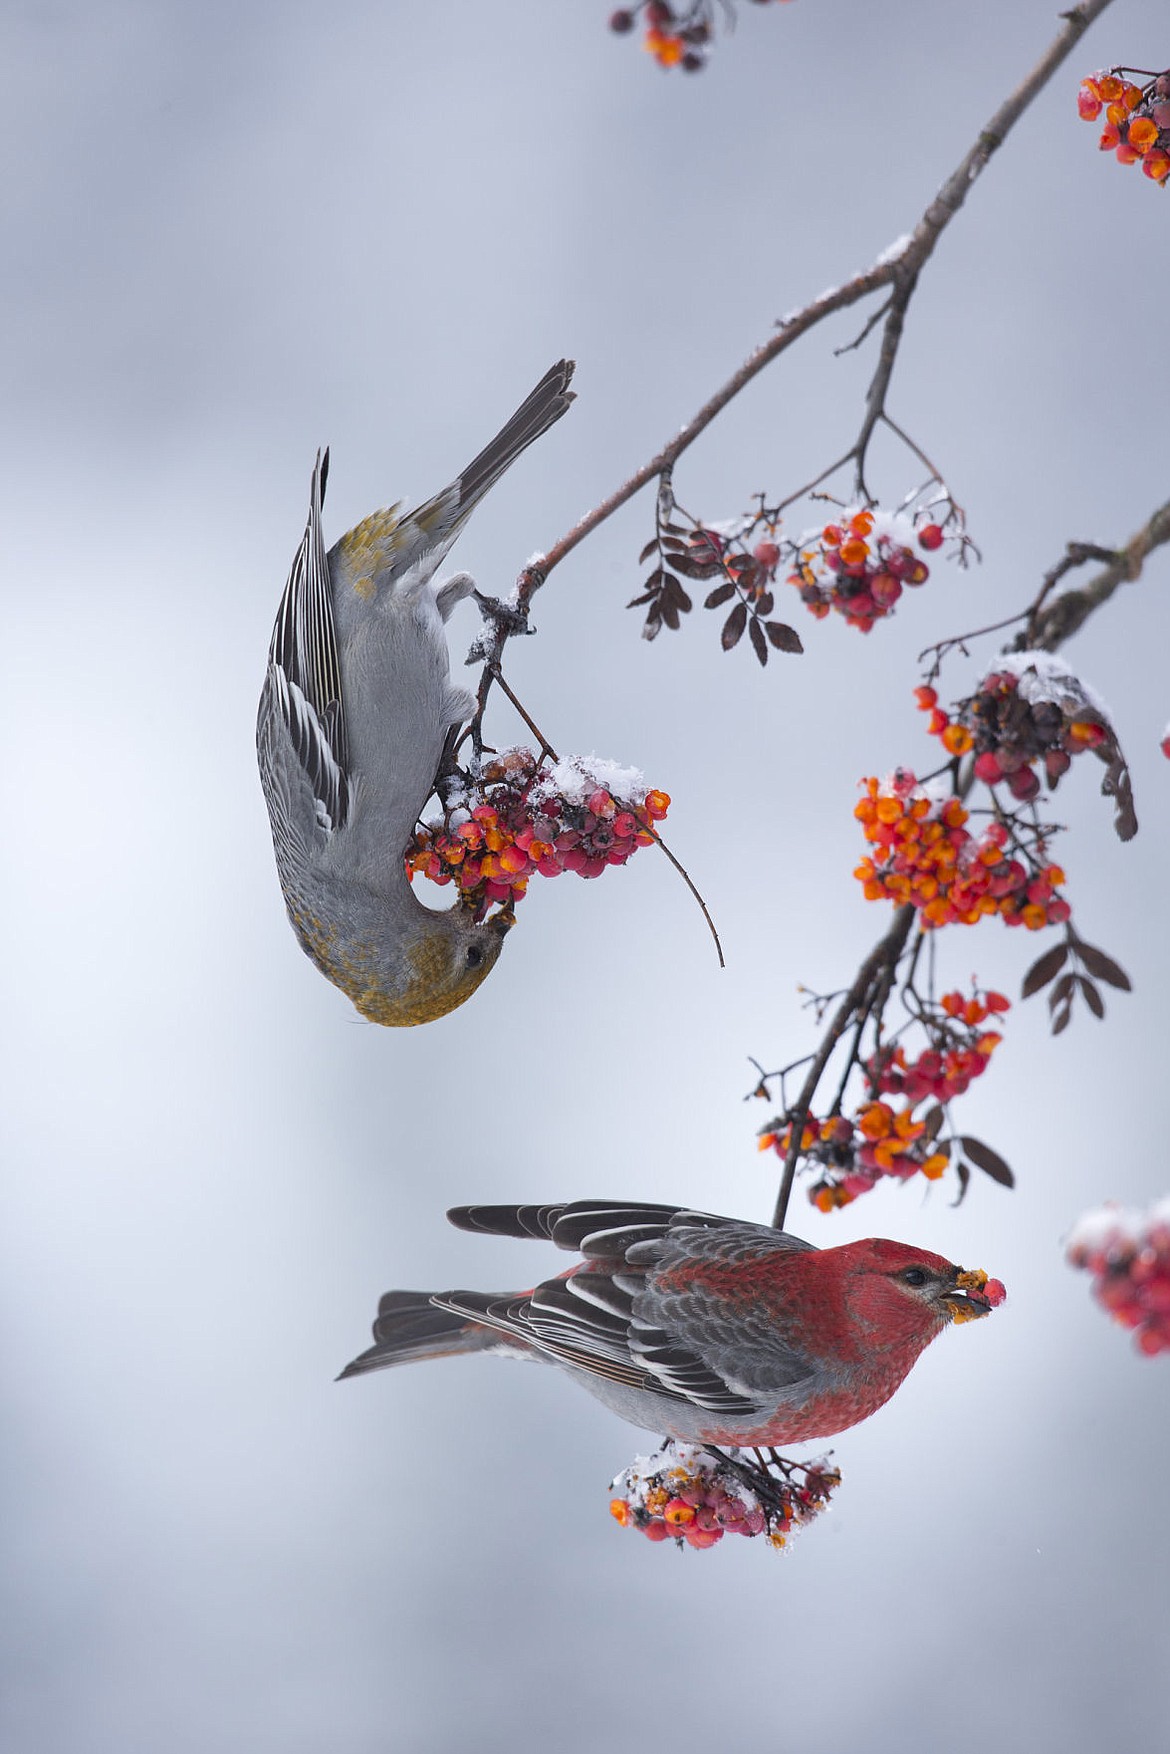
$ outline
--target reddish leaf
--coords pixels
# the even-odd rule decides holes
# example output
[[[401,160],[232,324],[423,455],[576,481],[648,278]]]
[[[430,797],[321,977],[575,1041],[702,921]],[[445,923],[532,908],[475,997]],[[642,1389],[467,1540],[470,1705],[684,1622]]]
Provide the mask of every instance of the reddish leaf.
[[[959,1142],[966,1155],[973,1164],[1001,1186],[1013,1188],[1015,1184],[1013,1172],[1003,1158],[981,1141],[970,1136],[962,1136]]]
[[[1132,990],[1131,981],[1120,965],[1098,948],[1078,940],[1076,947],[1078,956],[1092,975],[1110,985],[1124,991]]]
[[[664,591],[660,599],[659,608],[662,620],[671,631],[678,631],[680,623],[679,608],[668,592]]]
[[[1060,971],[1068,957],[1069,947],[1066,942],[1055,946],[1040,956],[1027,972],[1022,985],[1021,996],[1025,998],[1033,995],[1049,983]]]
[[[654,537],[644,547],[640,553],[638,559],[638,564],[641,565],[655,552],[658,547],[658,538]]]
[[[1066,1001],[1059,1011],[1054,1014],[1052,1022],[1052,1032],[1054,1036],[1060,1034],[1068,1025],[1071,1015],[1071,1005]]]
[[[761,666],[766,666],[768,659],[768,647],[762,626],[758,619],[754,617],[750,621],[749,630],[752,644]]]
[[[765,591],[757,600],[755,607],[757,616],[766,617],[771,615],[774,605],[773,593]]]
[[[721,633],[721,644],[724,651],[730,651],[738,642],[743,633],[747,619],[747,610],[744,602],[739,602],[732,610],[724,624]]]
[[[735,593],[736,587],[732,582],[725,582],[712,590],[705,599],[704,605],[705,609],[713,609],[718,607],[729,600]]]
[[[956,1166],[956,1170],[959,1186],[959,1190],[953,1205],[957,1206],[962,1203],[966,1195],[970,1181],[970,1170],[965,1162],[959,1161]]]
[[[648,642],[653,641],[661,630],[661,619],[656,606],[649,611],[642,629],[641,637]]]

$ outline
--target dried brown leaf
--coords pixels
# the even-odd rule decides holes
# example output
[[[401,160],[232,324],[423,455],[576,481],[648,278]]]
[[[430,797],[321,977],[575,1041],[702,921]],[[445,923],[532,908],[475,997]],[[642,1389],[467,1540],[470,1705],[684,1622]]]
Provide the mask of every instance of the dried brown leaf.
[[[1049,995],[1048,1004],[1051,1011],[1055,1011],[1058,1006],[1063,1003],[1071,1004],[1076,978],[1074,974],[1070,972],[1063,974]]]
[[[1099,1019],[1103,1019],[1105,1014],[1104,1003],[1099,990],[1094,982],[1087,976],[1081,975],[1077,977],[1080,988],[1091,1012]]]
[[[1001,1186],[1013,1188],[1015,1184],[1015,1179],[1012,1171],[1005,1160],[983,1142],[970,1136],[962,1136],[959,1142],[966,1155],[973,1164]]]
[[[1119,964],[1098,948],[1078,939],[1076,947],[1078,956],[1092,975],[1110,985],[1124,991],[1132,991],[1132,985],[1129,977]]]
[[[768,637],[774,647],[784,652],[797,654],[802,653],[804,649],[799,636],[794,628],[782,622],[768,621],[765,626]]]
[[[747,610],[744,602],[738,602],[724,623],[721,633],[721,644],[724,651],[729,651],[737,644],[743,633],[747,619]]]
[[[1069,947],[1067,943],[1062,943],[1055,946],[1040,956],[1027,972],[1021,988],[1021,997],[1026,998],[1033,995],[1049,983],[1060,971],[1068,957]]]

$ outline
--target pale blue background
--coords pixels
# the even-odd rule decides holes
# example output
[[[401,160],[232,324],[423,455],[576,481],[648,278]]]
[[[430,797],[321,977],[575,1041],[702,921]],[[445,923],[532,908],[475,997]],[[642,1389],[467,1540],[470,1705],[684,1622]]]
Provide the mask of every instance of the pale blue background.
[[[667,76],[604,28],[606,0],[174,6],[10,4],[4,23],[3,547],[8,768],[4,1018],[7,1650],[2,1729],[12,1754],[433,1754],[725,1747],[846,1754],[970,1743],[1005,1753],[1151,1745],[1165,1719],[1167,1362],[1140,1361],[1061,1262],[1060,1237],[1085,1206],[1165,1192],[1165,1086],[1167,594],[1165,551],[1069,651],[1113,708],[1134,768],[1143,832],[1122,849],[1086,760],[1059,796],[1073,831],[1062,851],[1081,929],[1132,968],[1137,991],[1050,1043],[1040,1002],[1012,1011],[997,1066],[960,1112],[1016,1165],[1019,1192],[886,1190],[831,1221],[796,1203],[792,1223],[818,1243],[890,1233],[1000,1274],[1012,1297],[993,1321],[944,1335],[891,1406],[835,1446],[847,1479],[836,1508],[783,1559],[748,1541],[683,1557],[622,1534],[605,1514],[607,1480],[643,1442],[553,1374],[475,1360],[334,1387],[387,1285],[517,1285],[561,1265],[548,1251],[454,1234],[442,1211],[469,1198],[666,1197],[765,1218],[773,1163],[755,1156],[748,1053],[774,1066],[811,1045],[795,986],[842,985],[887,917],[858,896],[857,778],[930,755],[910,696],[921,646],[1019,607],[1070,538],[1123,541],[1166,496],[1166,195],[1099,156],[1073,105],[1078,75],[1108,60],[1165,61],[1162,7],[1118,3],[1021,126],[938,251],[915,302],[890,409],[946,467],[987,559],[972,575],[944,569],[868,640],[795,612],[809,655],[759,669],[746,649],[722,658],[710,616],[647,648],[626,609],[652,512],[644,496],[559,569],[535,608],[540,637],[509,654],[514,685],[559,745],[635,762],[674,796],[670,839],[710,899],[729,953],[724,975],[683,885],[652,855],[599,883],[536,888],[487,990],[462,1012],[416,1034],[366,1027],[298,952],[283,917],[250,743],[265,650],[319,443],[332,443],[329,539],[379,503],[431,493],[470,457],[553,358],[576,355],[580,400],[480,511],[454,558],[496,590],[679,426],[781,314],[863,265],[904,230],[1056,29],[1055,6],[751,5],[700,79]],[[857,315],[822,330],[738,401],[678,470],[679,498],[712,519],[796,486],[849,442],[874,353],[832,359]],[[1015,990],[1037,942],[991,928],[947,936],[946,970]],[[915,469],[886,449],[876,475],[888,497],[914,485]]]

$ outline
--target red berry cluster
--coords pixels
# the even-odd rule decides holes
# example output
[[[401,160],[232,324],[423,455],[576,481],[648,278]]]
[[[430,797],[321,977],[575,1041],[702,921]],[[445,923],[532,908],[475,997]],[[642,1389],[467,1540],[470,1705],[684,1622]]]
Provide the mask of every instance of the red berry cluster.
[[[618,9],[609,16],[609,28],[616,33],[625,34],[634,30],[639,13],[645,13],[646,27],[643,46],[664,69],[680,65],[686,71],[698,71],[703,67],[712,41],[714,8],[712,0],[638,0],[636,4]],[[755,0],[761,5],[769,0]]]
[[[817,536],[798,545],[787,581],[796,587],[812,615],[823,619],[832,609],[842,614],[849,625],[868,633],[876,621],[891,614],[905,587],[923,584],[930,570],[912,544],[929,552],[938,549],[945,538],[941,526],[933,522],[914,523],[902,514],[889,514],[873,508],[846,510],[840,522],[828,523]]]
[[[884,784],[873,777],[864,782],[866,794],[853,811],[875,851],[854,869],[868,900],[885,899],[917,907],[923,927],[932,928],[951,923],[974,924],[985,916],[997,915],[1009,926],[1023,925],[1031,931],[1069,919],[1072,910],[1057,890],[1065,880],[1061,867],[1048,862],[1042,832],[1036,828],[1026,840],[1018,822],[994,821],[977,837],[967,830],[968,814],[957,795],[920,786],[911,770],[899,769]]]
[[[1053,790],[1077,753],[1099,748],[1113,739],[1103,708],[1094,704],[1083,684],[1049,654],[1025,652],[1004,657],[982,680],[975,694],[957,703],[949,714],[938,706],[937,690],[926,685],[914,691],[920,709],[930,713],[928,731],[939,737],[948,753],[958,757],[973,751],[975,776],[990,787],[1005,782],[1013,797],[1022,803],[1035,799],[1042,785],[1037,768],[1042,766],[1049,788]]]
[[[937,1143],[942,1109],[919,1117],[914,1112],[923,1101],[939,1106],[966,1092],[972,1081],[982,1075],[1002,1038],[998,1030],[982,1027],[990,1019],[1009,1010],[1011,1004],[1003,994],[975,989],[970,998],[957,991],[946,993],[939,1002],[918,998],[917,1021],[927,1033],[928,1046],[912,1058],[901,1043],[883,1047],[861,1064],[868,1084],[868,1096],[851,1118],[839,1114],[820,1120],[810,1114],[802,1129],[800,1151],[804,1166],[818,1172],[808,1198],[823,1213],[840,1208],[873,1189],[884,1176],[906,1182],[919,1172],[928,1182],[941,1178],[951,1161],[953,1140]],[[759,1134],[759,1149],[773,1149],[785,1161],[792,1139],[792,1121],[785,1114],[768,1123]],[[993,1173],[1002,1161],[979,1142],[960,1137],[958,1147]],[[902,1097],[905,1105],[897,1109],[887,1097]],[[1011,1179],[1005,1164],[996,1179]]]
[[[793,1462],[770,1452],[731,1450],[718,1457],[706,1450],[669,1439],[650,1457],[639,1457],[611,1483],[610,1513],[623,1526],[636,1528],[654,1542],[673,1537],[679,1547],[708,1548],[720,1541],[725,1533],[766,1536],[771,1546],[782,1548],[791,1532],[807,1524],[826,1507],[842,1476],[822,1458],[812,1463]]]
[[[818,1170],[817,1180],[808,1189],[809,1200],[824,1213],[840,1208],[873,1189],[884,1175],[905,1181],[920,1171],[928,1180],[936,1180],[946,1171],[949,1155],[936,1151],[925,1121],[914,1119],[912,1103],[898,1112],[882,1100],[864,1102],[853,1120],[839,1114],[822,1120],[810,1115],[802,1128],[800,1152],[805,1165]],[[759,1134],[758,1149],[773,1149],[785,1161],[792,1137],[792,1122],[782,1115],[766,1125]]]
[[[1144,173],[1162,187],[1170,180],[1170,69],[1152,78],[1142,87],[1122,77],[1123,70],[1115,69],[1083,79],[1078,94],[1078,109],[1082,120],[1095,121],[1105,112],[1105,123],[1099,142],[1101,151],[1112,151],[1122,165],[1140,162]]]
[[[1095,1275],[1094,1294],[1116,1321],[1134,1330],[1138,1350],[1149,1356],[1170,1350],[1170,1198],[1162,1199],[1144,1214],[1106,1207],[1080,1218],[1067,1243],[1068,1262]]]
[[[599,876],[608,866],[624,864],[637,848],[654,840],[649,826],[665,817],[671,799],[659,790],[647,790],[640,774],[591,757],[568,757],[551,766],[524,747],[494,755],[460,785],[448,786],[444,818],[420,825],[405,853],[408,876],[420,872],[438,884],[456,883],[462,902],[482,917],[492,904],[509,905],[524,895],[533,871],[552,878],[567,870],[587,878]]]

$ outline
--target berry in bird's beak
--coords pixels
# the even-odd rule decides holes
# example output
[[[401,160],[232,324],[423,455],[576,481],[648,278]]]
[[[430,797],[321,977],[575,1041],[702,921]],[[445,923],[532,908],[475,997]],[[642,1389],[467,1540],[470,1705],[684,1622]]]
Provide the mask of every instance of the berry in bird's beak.
[[[515,923],[515,915],[512,905],[509,904],[489,920],[488,924],[502,939],[511,929]]]
[[[952,1320],[958,1323],[983,1317],[1005,1300],[1006,1292],[1001,1282],[989,1278],[984,1271],[976,1269],[957,1271],[954,1290],[945,1295],[944,1302]]]

